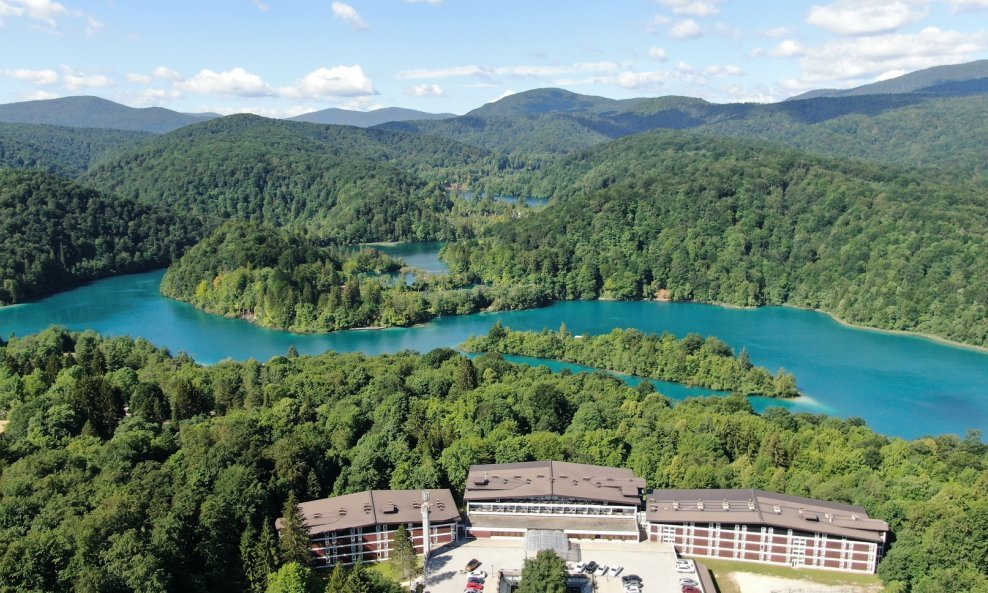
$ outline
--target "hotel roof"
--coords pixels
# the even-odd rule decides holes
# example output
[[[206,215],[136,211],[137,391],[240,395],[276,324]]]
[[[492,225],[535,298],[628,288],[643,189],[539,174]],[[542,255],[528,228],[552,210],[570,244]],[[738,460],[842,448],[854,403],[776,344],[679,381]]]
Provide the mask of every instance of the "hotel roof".
[[[347,529],[383,524],[421,523],[422,490],[375,490],[299,503],[305,522],[311,535]],[[429,489],[430,520],[433,524],[460,520],[460,515],[449,489]],[[275,524],[279,530],[282,525],[282,519],[278,519]]]
[[[886,522],[870,518],[863,507],[748,489],[668,489],[651,491],[646,500],[646,517],[649,522],[662,523],[683,523],[687,522],[749,524],[757,524],[801,531],[817,532],[867,541],[883,542],[889,527]]]
[[[534,499],[550,497],[571,500],[580,500],[625,505],[639,506],[646,481],[627,469],[554,461],[538,461],[506,464],[474,465],[469,469],[464,501],[475,501]]]

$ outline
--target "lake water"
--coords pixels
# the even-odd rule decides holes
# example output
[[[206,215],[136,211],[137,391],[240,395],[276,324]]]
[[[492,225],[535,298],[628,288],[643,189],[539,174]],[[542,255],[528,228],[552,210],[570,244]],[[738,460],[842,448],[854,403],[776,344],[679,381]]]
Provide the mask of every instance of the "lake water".
[[[810,397],[785,402],[754,400],[757,408],[780,404],[795,411],[862,417],[878,432],[908,437],[947,433],[963,434],[969,429],[988,430],[988,354],[949,346],[921,338],[848,328],[819,313],[780,307],[737,309],[690,303],[589,301],[563,302],[541,309],[443,318],[419,327],[304,335],[256,327],[244,321],[205,314],[188,305],[164,298],[157,292],[163,271],[107,279],[33,303],[0,309],[0,335],[27,335],[56,323],[74,329],[94,329],[104,334],[140,336],[175,353],[185,351],[203,363],[214,363],[225,358],[266,360],[295,346],[304,355],[332,350],[383,353],[411,349],[425,352],[437,347],[454,347],[471,335],[484,334],[497,320],[516,330],[558,329],[562,322],[575,334],[599,334],[617,327],[634,327],[647,332],[669,331],[681,336],[691,332],[718,336],[736,349],[747,348],[754,363],[775,370],[782,367],[796,375],[800,389]],[[660,384],[660,391],[677,398],[710,393],[706,390]],[[430,265],[423,251],[421,264]],[[550,363],[557,369],[572,365]]]

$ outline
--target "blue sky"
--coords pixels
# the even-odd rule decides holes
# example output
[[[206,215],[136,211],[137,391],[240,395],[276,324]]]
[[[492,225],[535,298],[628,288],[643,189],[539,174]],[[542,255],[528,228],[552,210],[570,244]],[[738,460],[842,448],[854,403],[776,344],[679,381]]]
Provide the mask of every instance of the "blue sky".
[[[158,105],[182,111],[252,112],[281,117],[334,106],[365,110],[389,105],[461,113],[509,93],[550,86],[610,97],[689,95],[716,101],[774,101],[817,87],[850,87],[926,67],[988,58],[988,0],[835,0],[816,2],[773,0],[616,0],[609,1],[509,0],[201,0],[197,2],[182,0],[0,0],[0,102],[85,94],[101,96],[135,106]]]

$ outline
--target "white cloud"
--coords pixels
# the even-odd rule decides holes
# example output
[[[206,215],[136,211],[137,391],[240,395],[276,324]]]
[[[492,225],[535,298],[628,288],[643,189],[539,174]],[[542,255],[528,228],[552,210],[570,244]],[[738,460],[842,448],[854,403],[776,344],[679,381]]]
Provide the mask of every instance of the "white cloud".
[[[286,97],[300,99],[318,99],[328,97],[352,97],[378,94],[371,80],[364,72],[360,65],[346,66],[341,65],[330,68],[320,68],[310,73],[293,85],[279,89],[279,94]]]
[[[255,7],[264,12],[270,11],[270,7],[266,3],[261,0],[251,0],[251,2]]]
[[[804,45],[798,41],[789,39],[781,41],[775,48],[768,51],[768,55],[776,57],[790,57],[800,55],[805,53],[806,49]]]
[[[617,85],[629,89],[637,89],[645,87],[655,87],[660,85],[668,79],[668,73],[660,70],[654,71],[638,72],[628,71],[622,72],[613,78],[612,82]]]
[[[815,5],[811,7],[806,22],[832,32],[844,35],[863,35],[890,32],[923,18],[926,14],[925,5],[914,0],[839,0],[832,5]]]
[[[686,19],[678,22],[670,29],[669,33],[673,38],[680,39],[688,39],[702,37],[702,28],[692,19]]]
[[[103,88],[111,86],[114,84],[112,80],[106,76],[101,74],[87,74],[73,69],[63,64],[61,67],[63,73],[62,77],[64,86],[69,90],[76,91],[91,88]]]
[[[30,18],[44,23],[53,28],[57,27],[57,19],[69,13],[63,4],[49,0],[11,0],[14,6],[20,8],[20,13]]]
[[[928,27],[915,34],[890,34],[832,41],[821,46],[807,49],[801,63],[804,79],[796,84],[816,83],[841,84],[871,82],[877,76],[893,70],[912,71],[939,65],[962,63],[971,59],[975,55],[988,49],[988,32],[969,33],[942,30],[935,27]]]
[[[383,105],[375,102],[367,96],[353,98],[340,106],[344,109],[360,111],[368,111],[380,109],[386,107]]]
[[[792,29],[788,27],[777,27],[769,29],[764,31],[764,35],[768,37],[777,38],[786,36],[792,33]]]
[[[174,70],[163,66],[159,66],[152,71],[152,76],[156,78],[165,79],[175,81],[181,80],[182,78],[181,74]]]
[[[417,79],[462,77],[471,76],[488,79],[497,76],[526,77],[543,77],[592,72],[613,72],[620,69],[622,65],[609,61],[585,62],[562,65],[516,65],[492,67],[488,66],[472,65],[433,69],[416,69],[399,72],[396,76],[401,79]]]
[[[332,11],[334,15],[350,25],[353,30],[368,30],[369,26],[353,7],[342,2],[334,1],[332,4]]]
[[[39,100],[47,100],[56,98],[58,95],[50,92],[38,90],[23,95],[23,99],[28,101]]]
[[[234,96],[251,97],[272,96],[276,94],[275,90],[257,75],[238,67],[224,72],[216,72],[208,69],[204,69],[194,76],[186,80],[176,82],[175,86],[179,89],[195,93],[210,94],[221,94]]]
[[[493,75],[493,69],[474,65],[452,67],[433,69],[415,69],[403,71],[397,74],[397,78],[404,79],[443,78],[469,76],[477,76],[488,77]]]
[[[417,97],[432,96],[439,97],[446,96],[444,91],[438,84],[419,84],[405,89],[404,94]]]
[[[656,47],[650,47],[648,53],[649,57],[656,60],[665,62],[668,58],[666,50],[662,48]]]
[[[409,3],[420,3],[434,5],[438,6],[443,4],[443,0],[403,0],[404,2]]]
[[[126,73],[126,79],[130,82],[138,84],[148,84],[152,82],[152,77],[145,75],[137,73]]]
[[[21,69],[3,71],[4,76],[27,82],[36,85],[51,85],[57,83],[59,79],[59,75],[56,71],[49,69],[37,70]]]
[[[949,3],[953,5],[954,11],[960,12],[982,10],[988,9],[988,0],[945,0]]]
[[[713,76],[738,76],[744,74],[743,70],[739,66],[730,64],[724,65],[714,64],[705,68],[704,72],[708,75]]]
[[[515,91],[510,89],[505,91],[497,97],[493,98],[485,103],[493,103],[512,95],[517,93]]]
[[[720,11],[718,4],[723,0],[656,0],[657,3],[669,9],[676,14],[683,14],[702,17],[718,14]]]
[[[104,25],[102,22],[91,16],[87,16],[87,23],[85,31],[87,35],[93,36],[98,34],[103,31]]]
[[[142,91],[131,98],[133,104],[142,106],[159,105],[180,98],[182,95],[181,91],[173,88],[150,88]]]

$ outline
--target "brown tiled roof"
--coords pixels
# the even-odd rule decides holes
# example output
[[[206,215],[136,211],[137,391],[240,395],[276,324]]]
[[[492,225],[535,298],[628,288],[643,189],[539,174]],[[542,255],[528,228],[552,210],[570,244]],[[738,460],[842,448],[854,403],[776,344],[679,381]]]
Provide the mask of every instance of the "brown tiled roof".
[[[480,465],[471,466],[468,474],[464,500],[469,501],[534,499],[550,497],[625,505],[639,506],[646,481],[627,469],[554,461],[536,461],[519,463]]]
[[[889,528],[886,522],[870,518],[863,507],[749,489],[667,489],[651,491],[646,500],[646,517],[649,522],[662,523],[721,523],[761,525],[804,531],[823,533],[867,541],[883,542]]]
[[[422,490],[375,490],[299,503],[306,524],[311,535],[347,529],[378,525],[386,525],[421,522]],[[428,489],[431,506],[430,517],[431,522],[438,523],[460,520],[460,515],[449,489]],[[282,519],[277,519],[276,527],[281,529]]]

